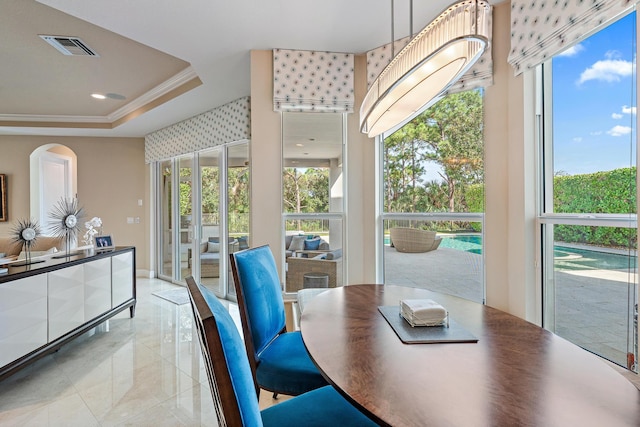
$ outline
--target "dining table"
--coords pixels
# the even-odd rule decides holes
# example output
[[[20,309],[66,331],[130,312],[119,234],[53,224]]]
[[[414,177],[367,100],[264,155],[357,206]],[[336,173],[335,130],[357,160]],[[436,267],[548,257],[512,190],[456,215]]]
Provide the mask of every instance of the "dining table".
[[[329,383],[347,399],[377,423],[384,426],[541,426],[602,426],[640,426],[640,390],[601,358],[535,324],[495,308],[453,296],[422,289],[392,285],[358,284],[329,289],[317,295],[307,303],[301,317],[300,327],[303,340],[312,359]],[[404,343],[379,308],[399,311],[400,300],[432,300],[446,309],[451,322],[476,339],[459,342]],[[446,328],[442,326],[416,326],[416,328]]]

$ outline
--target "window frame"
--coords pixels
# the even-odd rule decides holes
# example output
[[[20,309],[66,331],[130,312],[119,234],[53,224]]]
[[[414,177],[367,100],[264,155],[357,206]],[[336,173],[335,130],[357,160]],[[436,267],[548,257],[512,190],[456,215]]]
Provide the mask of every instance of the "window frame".
[[[638,196],[640,186],[636,186],[636,213],[618,213],[614,214],[594,213],[554,213],[554,174],[553,107],[552,58],[535,67],[535,138],[537,149],[536,169],[538,176],[536,180],[537,192],[536,200],[537,208],[536,228],[538,231],[536,239],[536,265],[540,267],[536,278],[542,297],[541,311],[542,327],[556,333],[556,302],[554,298],[556,293],[554,239],[553,225],[571,225],[596,227],[635,228],[638,237],[638,215],[640,203]],[[637,168],[640,163],[639,143],[637,136],[629,142],[635,145],[635,163],[630,166],[636,168],[636,184],[640,181]],[[632,10],[628,13],[636,12],[635,27],[635,57],[638,52],[638,31],[640,20],[638,11]],[[635,81],[631,84],[637,100],[640,93],[638,86],[638,72],[634,71]],[[636,304],[640,301],[640,292],[637,292],[639,284],[637,278],[633,284],[630,280],[626,285],[636,287]],[[639,122],[637,115],[634,123],[636,136]],[[636,344],[640,335],[636,329]],[[638,252],[629,247],[630,253]],[[627,304],[633,306],[632,298]],[[626,336],[631,336],[631,330]]]

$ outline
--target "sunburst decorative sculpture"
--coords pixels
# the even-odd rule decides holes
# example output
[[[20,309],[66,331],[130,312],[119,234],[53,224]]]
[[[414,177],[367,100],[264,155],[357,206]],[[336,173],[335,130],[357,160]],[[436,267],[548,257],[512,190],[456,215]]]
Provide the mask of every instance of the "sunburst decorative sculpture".
[[[75,241],[79,232],[80,225],[84,216],[84,209],[78,206],[78,202],[77,198],[69,199],[63,197],[52,209],[48,216],[53,220],[50,223],[50,229],[53,235],[65,239],[66,255],[69,256],[71,243]]]
[[[21,245],[25,253],[25,264],[31,264],[31,247],[36,241],[41,232],[40,227],[35,219],[26,219],[24,220],[19,220],[12,231],[14,242]]]

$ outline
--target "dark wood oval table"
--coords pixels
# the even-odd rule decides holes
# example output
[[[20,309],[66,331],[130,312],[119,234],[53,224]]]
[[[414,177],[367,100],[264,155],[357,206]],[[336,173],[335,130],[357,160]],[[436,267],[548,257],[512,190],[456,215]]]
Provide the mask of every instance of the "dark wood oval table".
[[[640,392],[633,384],[596,356],[542,328],[505,312],[455,297],[420,289],[387,285],[352,285],[328,290],[314,297],[305,307],[301,320],[302,337],[311,357],[331,384],[347,398],[381,425],[402,426],[636,426],[640,425]],[[378,310],[378,306],[396,306],[404,298],[426,298],[435,300],[447,309],[452,320],[478,338],[478,343],[404,344]]]

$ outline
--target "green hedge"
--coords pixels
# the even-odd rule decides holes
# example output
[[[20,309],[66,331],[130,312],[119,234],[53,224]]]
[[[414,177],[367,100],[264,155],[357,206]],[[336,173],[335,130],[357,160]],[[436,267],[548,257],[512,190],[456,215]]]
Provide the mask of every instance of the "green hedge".
[[[636,167],[631,168],[623,168],[605,172],[567,176],[554,176],[554,213],[589,214],[623,214],[636,212]],[[554,240],[569,243],[578,243],[611,247],[636,248],[636,230],[623,228],[567,225],[557,225],[554,229]],[[469,212],[484,212],[485,195],[483,184],[467,186],[464,196]],[[480,232],[480,225],[473,223],[473,228]]]
[[[567,176],[558,176],[554,178],[554,212],[559,213],[636,213],[636,168],[623,168],[605,172]]]
[[[554,213],[591,214],[624,214],[636,212],[636,167],[631,168],[623,168],[605,172],[567,176],[558,176],[554,178]],[[579,226],[571,225],[559,225],[554,227],[554,237],[556,241],[614,247],[636,247],[636,230],[610,227]]]
[[[484,212],[485,208],[485,199],[484,184],[473,184],[466,188],[464,197],[468,208],[468,211],[474,213],[480,213]],[[472,223],[471,226],[477,233],[481,231],[481,223]]]

